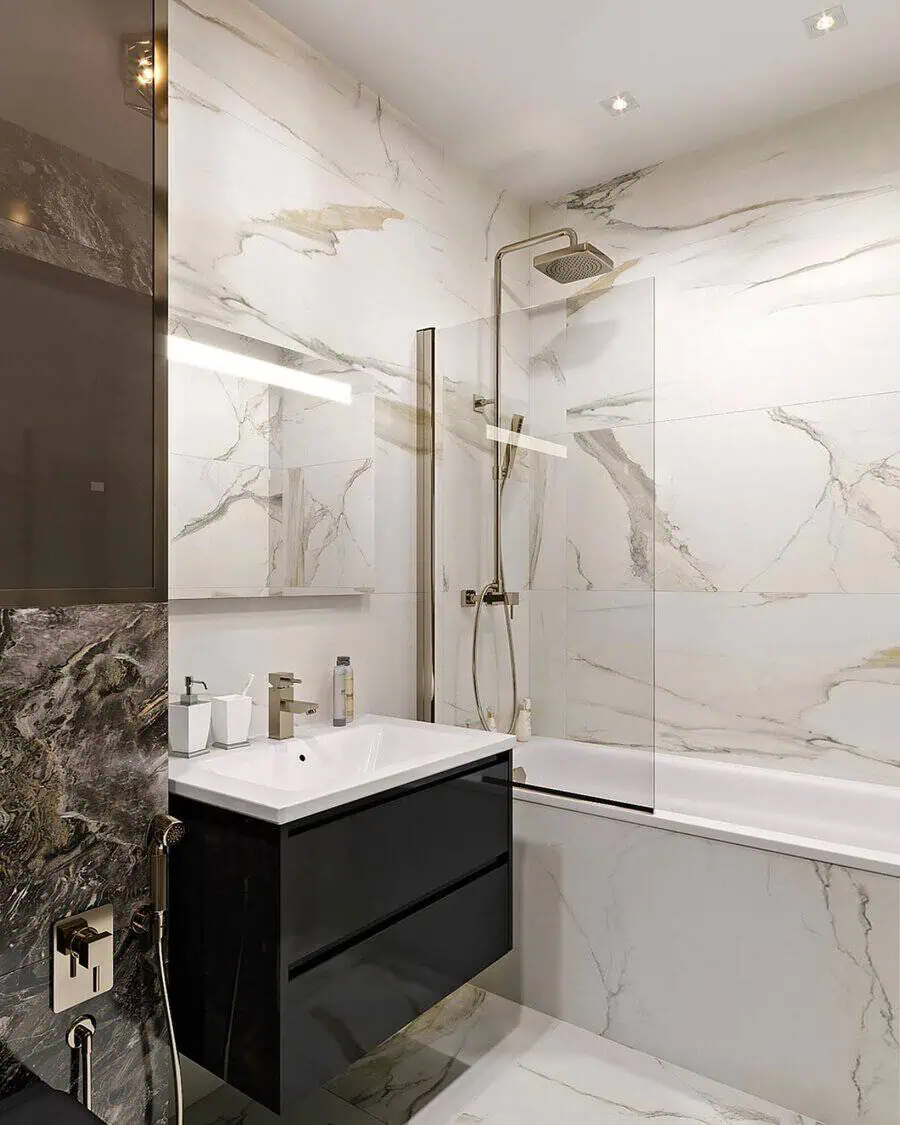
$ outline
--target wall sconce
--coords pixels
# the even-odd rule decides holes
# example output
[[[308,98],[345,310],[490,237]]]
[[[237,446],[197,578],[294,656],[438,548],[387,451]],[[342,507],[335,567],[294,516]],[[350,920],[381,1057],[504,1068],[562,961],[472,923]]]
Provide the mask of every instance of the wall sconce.
[[[122,79],[125,90],[125,104],[144,113],[152,114],[154,106],[154,94],[156,75],[154,60],[154,43],[151,35],[123,35],[121,42]]]

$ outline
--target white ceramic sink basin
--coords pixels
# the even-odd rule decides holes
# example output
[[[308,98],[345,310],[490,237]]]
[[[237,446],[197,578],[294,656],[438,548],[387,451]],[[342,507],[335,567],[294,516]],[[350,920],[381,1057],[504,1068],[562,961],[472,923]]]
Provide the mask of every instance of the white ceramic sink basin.
[[[170,790],[175,793],[277,823],[287,822],[490,756],[514,745],[512,736],[368,715],[347,728],[338,729],[318,723],[307,726],[304,736],[281,741],[261,740],[242,750],[217,751],[190,761],[170,759]]]
[[[389,722],[379,723],[370,719],[353,726],[323,734],[277,742],[264,742],[231,753],[212,756],[204,763],[206,768],[219,775],[286,791],[308,790],[337,779],[342,783],[421,762],[439,760],[459,746],[459,734],[423,724],[412,728]]]

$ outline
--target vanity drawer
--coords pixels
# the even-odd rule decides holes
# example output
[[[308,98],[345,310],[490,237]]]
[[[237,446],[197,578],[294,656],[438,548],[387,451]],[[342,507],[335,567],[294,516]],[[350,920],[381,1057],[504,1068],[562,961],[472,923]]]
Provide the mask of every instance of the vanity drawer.
[[[511,884],[509,863],[505,863],[393,924],[373,936],[294,976],[286,985],[282,997],[282,1107],[344,1071],[352,1063],[508,952],[511,947]]]
[[[287,969],[347,939],[510,853],[509,755],[505,755],[392,796],[305,827],[302,823],[287,829],[282,854],[282,965]]]

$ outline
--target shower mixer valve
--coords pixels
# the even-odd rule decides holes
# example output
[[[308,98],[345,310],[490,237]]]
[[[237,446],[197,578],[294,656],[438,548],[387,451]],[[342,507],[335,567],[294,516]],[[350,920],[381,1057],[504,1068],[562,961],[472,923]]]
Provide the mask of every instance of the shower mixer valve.
[[[60,1012],[85,1002],[111,989],[113,982],[113,911],[111,906],[101,906],[55,922],[52,928],[52,1007],[54,1012]]]
[[[511,615],[514,615],[515,608],[520,604],[520,596],[519,592],[508,591],[501,593],[495,590],[489,590],[484,597],[484,603],[488,605],[503,604],[504,602],[510,607]],[[461,606],[466,607],[476,607],[478,600],[478,592],[474,589],[463,589],[461,593]]]

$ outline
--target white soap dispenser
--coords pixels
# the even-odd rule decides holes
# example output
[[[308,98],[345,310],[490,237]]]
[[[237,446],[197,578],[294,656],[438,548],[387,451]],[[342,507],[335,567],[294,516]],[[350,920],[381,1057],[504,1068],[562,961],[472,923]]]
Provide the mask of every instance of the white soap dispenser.
[[[178,703],[169,704],[169,734],[170,752],[173,756],[192,757],[206,753],[210,730],[212,709],[209,701],[201,700],[200,695],[193,691],[193,685],[198,684],[208,688],[204,681],[189,676],[185,677],[185,692],[180,695]]]

